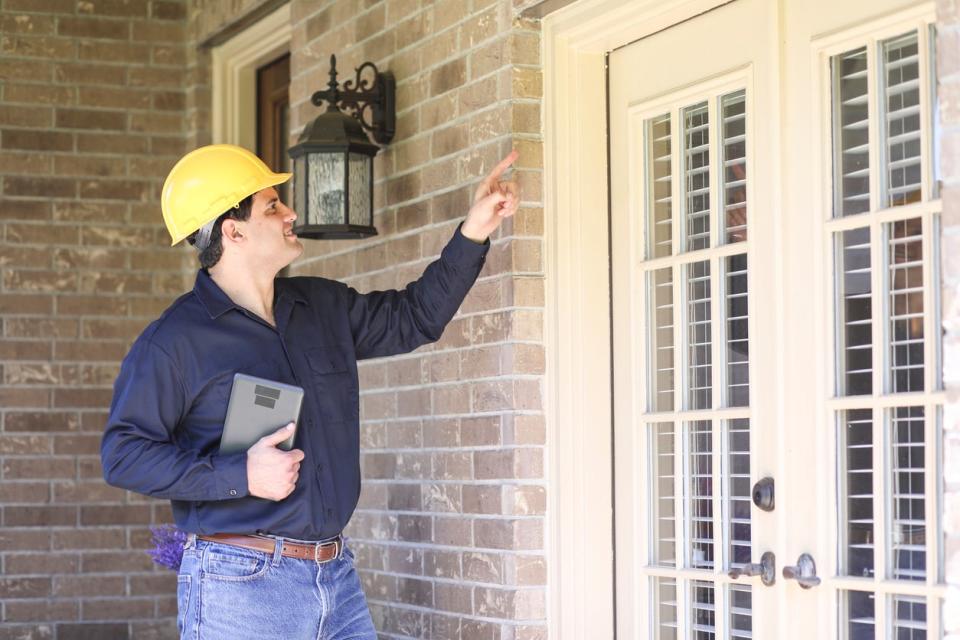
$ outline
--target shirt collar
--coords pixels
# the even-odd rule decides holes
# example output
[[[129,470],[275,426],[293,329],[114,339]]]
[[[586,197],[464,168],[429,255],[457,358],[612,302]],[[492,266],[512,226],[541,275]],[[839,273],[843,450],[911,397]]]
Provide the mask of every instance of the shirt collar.
[[[200,269],[197,273],[194,288],[194,293],[206,310],[211,318],[217,318],[231,309],[240,309],[213,280],[206,269]],[[307,300],[298,292],[290,290],[285,286],[281,279],[276,279],[275,284],[275,294],[277,298],[285,297],[297,302],[307,304]]]
[[[197,273],[194,288],[194,293],[201,303],[204,306],[211,318],[217,318],[229,310],[238,307],[213,280],[206,269],[200,269]]]

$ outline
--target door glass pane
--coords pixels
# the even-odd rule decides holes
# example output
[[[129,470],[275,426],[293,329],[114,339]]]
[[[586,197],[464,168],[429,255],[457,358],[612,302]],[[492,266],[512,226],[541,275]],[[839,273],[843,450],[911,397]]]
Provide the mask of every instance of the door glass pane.
[[[656,601],[655,612],[657,635],[657,640],[678,640],[678,621],[677,613],[678,609],[677,588],[677,583],[675,579],[659,577],[654,580],[654,592]]]
[[[751,503],[752,495],[750,477],[750,424],[748,419],[735,419],[728,423],[728,473],[729,499],[728,507],[729,521],[729,544],[730,564],[739,566],[751,562]]]
[[[652,304],[648,305],[652,313],[650,349],[652,362],[649,368],[652,396],[651,411],[672,411],[674,406],[674,342],[673,287],[672,268],[668,267],[648,273],[648,299]]]
[[[709,154],[709,119],[707,102],[684,109],[684,173],[686,250],[690,251],[708,248],[710,244],[710,177]]]
[[[891,474],[892,530],[889,535],[890,553],[893,560],[892,578],[907,580],[923,580],[926,576],[925,476],[924,469],[925,460],[924,443],[924,412],[922,407],[900,407],[893,410],[891,442]]]
[[[670,256],[672,247],[672,183],[671,122],[669,113],[646,122],[647,183],[647,256],[653,258]]]
[[[734,639],[747,639],[752,638],[752,593],[750,585],[731,584],[729,590],[730,612],[729,621],[730,637]]]
[[[869,211],[869,138],[867,61],[866,48],[861,48],[832,58],[833,147],[834,151],[834,215],[838,217]]]
[[[846,530],[846,560],[844,573],[851,576],[870,577],[874,575],[874,545],[873,434],[872,410],[867,409],[857,409],[843,412],[842,433],[842,475],[846,480],[842,505],[845,510]]]
[[[676,567],[676,505],[675,432],[673,423],[665,422],[654,424],[655,485],[656,489],[655,506],[656,538],[655,559],[658,564]]]
[[[872,313],[870,251],[870,232],[868,227],[844,231],[837,235],[838,283],[838,342],[842,350],[838,378],[841,395],[859,395],[872,393]]]
[[[725,237],[727,244],[746,240],[747,234],[746,130],[745,91],[742,90],[725,96],[721,99],[722,123],[722,175],[723,185],[722,190],[724,206],[723,222],[726,230]]]
[[[887,224],[889,269],[890,343],[890,379],[893,392],[924,391],[924,332],[922,226],[920,217],[891,223]]]
[[[926,629],[926,604],[923,598],[899,595],[892,596],[893,624],[893,639],[898,640],[926,640],[927,636]]]
[[[712,569],[714,565],[713,452],[712,441],[713,437],[711,421],[701,420],[687,423],[689,452],[688,527],[690,542],[690,566],[694,568]]]
[[[703,581],[691,581],[691,617],[692,639],[697,640],[712,640],[716,639],[715,612],[715,598],[714,587],[712,583]]]
[[[871,593],[859,591],[840,592],[846,598],[847,640],[875,640],[875,596]]]
[[[727,406],[749,406],[749,352],[748,329],[747,254],[741,254],[725,258],[726,280],[726,315],[727,333],[726,337],[727,379]]]
[[[883,207],[903,205],[921,200],[920,72],[919,67],[918,36],[915,31],[903,36],[884,41],[881,45],[883,91],[881,99],[881,120],[884,124],[886,137],[884,164],[884,179]]]
[[[688,365],[687,369],[688,405],[690,409],[706,409],[712,406],[712,375],[711,366],[712,360],[710,282],[710,264],[708,260],[687,265],[687,313]]]

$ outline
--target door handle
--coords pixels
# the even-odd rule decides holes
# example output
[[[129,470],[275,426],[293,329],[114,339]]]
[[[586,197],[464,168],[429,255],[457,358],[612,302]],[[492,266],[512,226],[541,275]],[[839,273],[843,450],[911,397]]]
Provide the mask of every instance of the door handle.
[[[773,552],[768,551],[762,554],[760,563],[752,563],[731,569],[727,575],[732,579],[737,579],[741,577],[747,577],[760,576],[762,583],[766,586],[772,586],[776,580],[776,563],[775,556]]]
[[[813,557],[806,553],[799,555],[797,566],[784,566],[782,573],[784,578],[789,579],[795,579],[802,588],[807,589],[817,586],[821,583],[821,579],[816,575],[816,566]]]

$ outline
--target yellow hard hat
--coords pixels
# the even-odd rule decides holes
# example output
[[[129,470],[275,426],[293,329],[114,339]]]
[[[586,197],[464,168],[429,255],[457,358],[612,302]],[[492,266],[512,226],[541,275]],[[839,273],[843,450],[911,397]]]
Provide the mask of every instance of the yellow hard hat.
[[[164,220],[174,245],[212,221],[247,197],[263,189],[286,182],[292,173],[274,173],[254,154],[242,147],[226,144],[216,144],[198,148],[183,156],[167,175],[161,194],[161,207]]]

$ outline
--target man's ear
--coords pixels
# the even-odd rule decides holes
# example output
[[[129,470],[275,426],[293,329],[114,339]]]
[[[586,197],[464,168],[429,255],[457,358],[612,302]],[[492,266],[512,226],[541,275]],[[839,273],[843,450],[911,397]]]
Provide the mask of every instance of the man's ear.
[[[241,227],[235,219],[228,218],[222,222],[221,229],[221,234],[224,240],[230,242],[242,242],[244,238]]]

